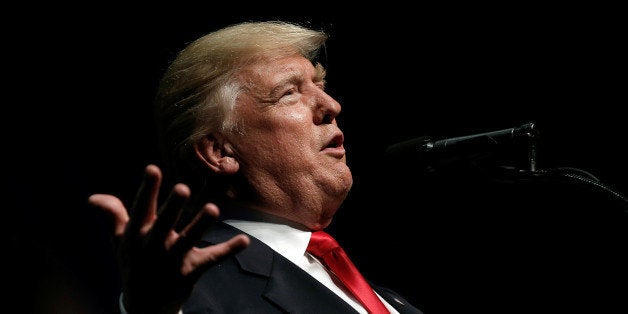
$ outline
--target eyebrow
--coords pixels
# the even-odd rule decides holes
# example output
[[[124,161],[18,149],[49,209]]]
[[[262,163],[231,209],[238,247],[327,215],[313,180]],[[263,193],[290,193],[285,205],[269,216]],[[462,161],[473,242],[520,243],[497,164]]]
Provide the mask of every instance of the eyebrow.
[[[290,72],[287,75],[277,82],[273,84],[275,86],[270,90],[271,94],[276,93],[278,89],[280,89],[287,84],[294,83],[298,81],[304,81],[304,76],[300,71],[295,70]],[[326,75],[326,71],[319,62],[315,66],[315,72],[313,78],[313,82],[322,82],[324,86],[325,81],[324,79]]]
[[[315,66],[315,78],[314,76],[315,81],[325,82],[326,71],[324,67],[323,67],[321,63],[316,63]]]

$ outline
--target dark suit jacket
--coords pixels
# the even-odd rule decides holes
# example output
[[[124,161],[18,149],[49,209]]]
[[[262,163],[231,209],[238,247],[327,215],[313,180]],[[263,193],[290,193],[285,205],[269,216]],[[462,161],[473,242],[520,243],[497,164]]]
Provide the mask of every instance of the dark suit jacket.
[[[353,308],[326,287],[297,266],[252,236],[250,246],[236,255],[223,261],[206,271],[197,284],[183,308],[183,314],[203,313],[356,313]],[[212,227],[210,231],[203,236],[201,246],[224,242],[242,231],[221,222]],[[376,291],[401,313],[423,313],[393,291],[385,288],[374,286]]]

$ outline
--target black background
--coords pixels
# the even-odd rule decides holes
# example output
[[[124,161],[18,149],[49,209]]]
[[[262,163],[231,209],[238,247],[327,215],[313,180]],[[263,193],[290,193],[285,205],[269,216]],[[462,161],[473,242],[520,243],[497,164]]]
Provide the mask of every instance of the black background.
[[[496,178],[465,157],[435,173],[427,173],[419,159],[390,160],[383,152],[391,144],[422,136],[442,138],[509,128],[533,121],[538,127],[538,168],[568,167],[585,170],[621,193],[628,191],[625,139],[626,73],[625,23],[618,8],[599,6],[484,6],[400,7],[361,7],[355,11],[320,14],[224,14],[200,7],[135,9],[116,7],[79,8],[77,13],[55,13],[49,8],[11,12],[24,17],[8,27],[5,67],[9,69],[3,131],[6,141],[4,171],[8,189],[7,225],[9,229],[11,290],[28,301],[11,302],[26,313],[108,313],[116,310],[118,280],[104,217],[85,205],[90,193],[113,193],[130,203],[146,163],[157,161],[150,105],[158,79],[179,48],[215,28],[244,20],[284,19],[326,30],[331,36],[325,51],[329,92],[344,106],[339,122],[344,131],[349,162],[354,174],[354,188],[331,228],[370,279],[397,291],[428,314],[444,313],[587,312],[611,313],[625,311],[626,221],[621,204],[595,187],[552,178]]]

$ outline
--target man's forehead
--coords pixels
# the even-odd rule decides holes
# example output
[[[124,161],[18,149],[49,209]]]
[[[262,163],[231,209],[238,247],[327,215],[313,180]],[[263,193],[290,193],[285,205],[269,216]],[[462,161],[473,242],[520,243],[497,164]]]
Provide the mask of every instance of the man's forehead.
[[[246,80],[254,80],[253,82],[260,80],[264,81],[256,83],[267,83],[272,85],[287,80],[312,78],[315,81],[323,80],[326,72],[320,64],[315,65],[309,60],[303,57],[290,57],[292,58],[270,59],[260,60],[250,64],[243,68],[241,72],[242,77]]]

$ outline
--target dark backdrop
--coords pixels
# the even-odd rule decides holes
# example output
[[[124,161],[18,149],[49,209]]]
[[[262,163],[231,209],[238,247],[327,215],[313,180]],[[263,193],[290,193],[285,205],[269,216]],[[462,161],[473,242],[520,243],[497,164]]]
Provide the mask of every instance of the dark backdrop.
[[[597,185],[563,177],[527,174],[525,160],[526,147],[518,144],[476,154],[454,154],[449,160],[409,154],[393,159],[383,153],[389,145],[421,136],[444,138],[509,128],[533,121],[538,128],[538,163],[539,169],[574,168],[586,171],[617,192],[628,192],[625,140],[626,73],[623,22],[613,7],[471,7],[363,8],[361,12],[301,15],[220,15],[198,8],[159,8],[157,12],[106,7],[86,9],[74,14],[23,14],[21,32],[7,36],[10,72],[4,129],[9,219],[11,289],[28,302],[11,302],[21,309],[38,313],[107,313],[116,310],[118,281],[104,218],[85,204],[90,193],[113,193],[130,202],[140,181],[144,164],[157,160],[150,109],[158,77],[182,46],[212,29],[239,21],[280,18],[327,30],[332,36],[326,48],[329,92],[344,105],[339,121],[345,132],[348,160],[355,177],[354,188],[331,228],[370,279],[400,292],[428,314],[470,311],[486,313],[545,312],[625,311],[625,273],[626,229],[625,204]],[[515,173],[503,171],[503,165],[514,167]]]

